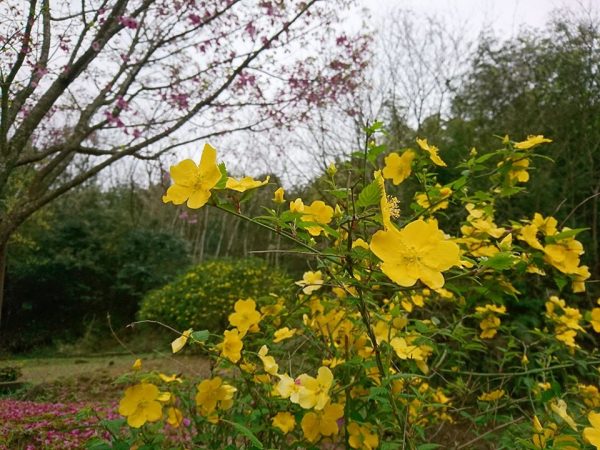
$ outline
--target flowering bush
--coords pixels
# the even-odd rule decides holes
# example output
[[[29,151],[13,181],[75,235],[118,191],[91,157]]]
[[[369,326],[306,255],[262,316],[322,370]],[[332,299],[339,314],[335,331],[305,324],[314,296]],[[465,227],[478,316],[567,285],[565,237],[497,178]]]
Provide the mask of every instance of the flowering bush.
[[[112,443],[155,449],[175,445],[162,432],[165,428],[198,448],[353,448],[357,449],[438,448],[581,448],[588,444],[600,450],[600,396],[596,332],[600,332],[600,310],[585,293],[589,269],[581,263],[582,247],[575,237],[583,230],[563,228],[555,218],[536,213],[524,218],[510,218],[499,224],[496,205],[523,191],[539,147],[550,140],[535,135],[517,143],[505,137],[500,149],[482,154],[473,149],[453,180],[442,185],[438,179],[437,168],[446,166],[441,150],[420,138],[415,148],[393,153],[376,140],[381,125],[370,127],[359,170],[348,165],[342,186],[336,183],[336,167],[329,168],[331,197],[307,203],[298,197],[285,206],[285,193],[278,189],[269,213],[256,219],[244,216],[223,166],[217,166],[214,148],[206,146],[200,165],[188,159],[170,169],[174,183],[162,200],[194,208],[207,205],[227,211],[285,238],[310,256],[310,269],[297,284],[296,292],[259,306],[254,298],[239,297],[227,317],[228,329],[215,335],[192,322],[199,319],[192,313],[171,348],[175,354],[192,345],[203,347],[213,362],[211,376],[201,380],[182,380],[174,374],[144,373],[139,360],[123,380],[129,384],[119,405],[123,428]],[[409,177],[419,186],[410,205],[400,205],[397,199]],[[246,190],[263,185],[246,180]]]
[[[271,294],[281,294],[289,288],[290,281],[283,272],[268,267],[264,261],[257,258],[248,258],[237,260],[214,260],[198,265],[172,282],[161,288],[151,292],[144,298],[138,316],[143,320],[157,320],[181,329],[192,327],[196,329],[207,329],[213,332],[222,333],[227,327],[227,317],[237,299],[250,297],[258,299],[266,297],[265,302],[271,301]]]
[[[97,426],[100,419],[115,418],[116,414],[112,405],[76,403],[67,404],[61,403],[42,403],[4,399],[0,399],[0,450],[25,449],[81,449],[91,437],[103,434]]]

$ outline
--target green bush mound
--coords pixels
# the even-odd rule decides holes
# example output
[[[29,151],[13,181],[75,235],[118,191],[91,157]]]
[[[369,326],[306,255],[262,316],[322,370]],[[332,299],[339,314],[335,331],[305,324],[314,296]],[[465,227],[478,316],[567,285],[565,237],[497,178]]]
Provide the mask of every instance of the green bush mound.
[[[196,266],[170,283],[159,289],[152,291],[143,299],[139,313],[140,320],[156,320],[180,330],[191,328],[196,329],[207,329],[212,332],[220,333],[228,327],[228,315],[232,311],[234,303],[239,299],[253,298],[259,305],[264,302],[266,294],[282,295],[293,282],[283,271],[268,267],[263,260],[255,258],[231,260],[213,260]]]

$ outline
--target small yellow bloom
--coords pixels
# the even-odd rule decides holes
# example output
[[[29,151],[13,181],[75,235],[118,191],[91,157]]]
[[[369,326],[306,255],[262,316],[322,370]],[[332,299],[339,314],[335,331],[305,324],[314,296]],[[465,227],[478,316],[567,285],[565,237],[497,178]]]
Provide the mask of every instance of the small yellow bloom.
[[[392,153],[385,158],[385,166],[382,172],[383,177],[386,179],[391,179],[394,185],[398,185],[410,176],[411,172],[411,164],[416,155],[412,150],[407,150],[401,155],[396,153]]]
[[[302,212],[303,214],[302,220],[305,222],[309,222],[326,225],[332,221],[334,212],[333,208],[327,205],[322,200],[311,202],[311,205],[305,206]],[[319,236],[324,229],[318,225],[312,225],[307,227],[307,231],[313,236]]]
[[[181,336],[172,341],[171,345],[172,349],[172,353],[176,353],[180,351],[186,344],[193,330],[191,329],[187,329],[189,330],[184,331]]]
[[[235,312],[230,314],[228,318],[230,324],[238,329],[242,335],[252,328],[256,327],[259,323],[261,319],[261,314],[256,309],[256,302],[252,299],[242,300],[240,299],[235,303],[234,308]]]
[[[224,333],[224,338],[222,344],[220,344],[221,354],[224,357],[230,360],[231,362],[236,363],[241,359],[241,352],[243,345],[242,339],[243,335],[240,335],[238,328],[233,330],[226,330]]]
[[[273,201],[280,204],[283,203],[285,203],[284,194],[285,192],[283,188],[281,187],[280,187],[274,192],[274,196]]]
[[[485,402],[491,402],[496,401],[503,397],[505,395],[505,391],[503,390],[496,390],[488,392],[481,394],[478,398],[478,400]]]
[[[136,359],[133,365],[132,364],[132,369],[138,371],[136,370],[140,370],[142,367],[142,360],[140,359]]]
[[[586,427],[583,432],[583,436],[587,442],[596,447],[596,450],[600,450],[600,413],[589,412],[587,417],[589,422],[593,427]]]
[[[561,399],[555,399],[550,403],[550,407],[554,413],[555,413],[571,427],[575,431],[577,431],[577,426],[573,419],[567,412],[567,405],[565,401]]]
[[[176,382],[181,383],[183,382],[180,377],[177,376],[177,374],[173,374],[169,376],[165,374],[161,373],[159,373],[159,378],[160,376],[161,380],[167,383]]]
[[[183,421],[183,415],[181,411],[177,408],[173,407],[169,407],[167,411],[167,423],[176,428],[180,426]]]
[[[267,356],[268,351],[268,347],[264,344],[260,349],[258,353],[259,357],[263,363],[264,368],[265,372],[266,372],[272,375],[276,375],[278,370],[278,365],[275,360],[272,356]]]
[[[426,139],[421,139],[417,138],[416,141],[420,148],[428,153],[430,158],[433,163],[439,166],[446,167],[446,163],[442,160],[438,154],[439,149],[435,146],[429,145]]]
[[[235,387],[225,384],[220,377],[214,377],[216,378],[204,380],[197,385],[197,392],[195,400],[199,413],[205,416],[209,416],[218,408],[225,410],[230,408],[233,404],[233,395],[237,390]]]
[[[321,288],[324,282],[321,271],[308,271],[303,274],[303,279],[294,283],[297,285],[303,287],[303,292],[308,295],[312,294],[312,293]]]
[[[593,308],[591,311],[591,317],[590,322],[595,332],[600,333],[600,308]]]
[[[361,238],[359,238],[352,242],[352,248],[357,248],[357,247],[369,250],[369,244]]]
[[[239,180],[229,177],[226,183],[226,188],[240,192],[244,192],[267,184],[270,178],[269,176],[263,181],[255,180],[251,177],[247,176]]]
[[[422,351],[418,346],[409,344],[405,338],[399,337],[394,337],[390,342],[390,344],[394,350],[398,357],[404,360],[409,359],[418,360],[422,360],[424,359]]]
[[[297,329],[289,329],[288,327],[284,327],[280,329],[279,329],[274,332],[274,336],[273,343],[278,343],[282,341],[290,338],[294,336],[297,331]]]
[[[335,164],[333,163],[331,163],[327,168],[326,173],[331,177],[335,176],[335,175],[337,172],[337,168]]]
[[[278,412],[272,419],[272,425],[277,428],[279,428],[285,435],[291,431],[295,428],[295,417],[291,413],[287,412]]]
[[[295,213],[301,213],[303,212],[305,207],[303,201],[299,198],[297,198],[297,199],[291,202],[290,203],[290,212]]]
[[[280,374],[276,376],[278,376],[280,380],[278,384],[276,385],[275,390],[282,398],[290,398],[291,403],[298,403],[298,397],[300,389],[300,384],[295,382],[297,381],[286,374]]]
[[[322,410],[329,401],[329,391],[333,383],[333,375],[331,371],[328,367],[323,366],[318,369],[318,374],[316,378],[303,374],[298,377],[300,388],[298,394],[298,403],[302,408],[309,409]]]
[[[147,422],[154,422],[160,420],[162,416],[162,406],[159,401],[160,393],[158,387],[150,383],[140,383],[126,389],[125,393],[119,404],[119,414],[126,417],[128,425],[134,428],[139,428]]]
[[[525,141],[518,142],[514,144],[515,148],[523,150],[527,150],[536,146],[543,143],[548,143],[553,141],[546,138],[542,135],[529,135]]]
[[[435,189],[428,193],[417,193],[415,196],[416,203],[423,208],[428,209],[432,212],[442,209],[448,208],[449,204],[448,200],[453,193],[452,189],[448,187],[443,187],[436,183]]]
[[[372,450],[378,447],[379,441],[378,436],[368,425],[360,425],[356,422],[352,422],[348,425],[349,443],[351,448],[365,450]]]
[[[164,203],[172,202],[176,205],[179,205],[187,201],[187,207],[194,209],[200,208],[206,204],[211,195],[210,190],[214,188],[221,178],[222,175],[216,162],[216,150],[207,143],[204,147],[199,166],[192,159],[187,159],[170,168],[170,174],[174,184],[169,187],[162,199]]]
[[[338,433],[339,429],[337,421],[343,417],[344,413],[344,409],[343,405],[334,403],[324,407],[322,411],[306,413],[301,421],[301,425],[304,435],[309,442],[314,443],[322,436],[331,436]]]

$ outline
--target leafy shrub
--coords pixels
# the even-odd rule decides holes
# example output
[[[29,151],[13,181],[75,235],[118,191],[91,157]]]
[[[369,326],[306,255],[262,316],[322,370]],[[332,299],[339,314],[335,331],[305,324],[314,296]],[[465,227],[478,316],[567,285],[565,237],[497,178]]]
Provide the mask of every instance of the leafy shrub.
[[[18,380],[22,376],[22,372],[20,368],[15,366],[6,366],[0,368],[0,382],[10,382]]]
[[[260,303],[260,297],[270,293],[281,294],[291,282],[283,272],[269,267],[264,261],[256,258],[236,260],[215,260],[200,264],[164,287],[149,293],[142,301],[139,317],[144,320],[158,320],[176,328],[201,328],[216,332],[222,332],[228,325],[227,318],[236,300],[251,297]]]

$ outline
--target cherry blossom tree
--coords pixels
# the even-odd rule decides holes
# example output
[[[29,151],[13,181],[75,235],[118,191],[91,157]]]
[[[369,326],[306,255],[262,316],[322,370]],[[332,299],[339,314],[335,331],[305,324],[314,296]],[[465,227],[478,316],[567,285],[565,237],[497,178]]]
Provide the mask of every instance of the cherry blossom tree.
[[[309,116],[313,109],[335,102],[340,94],[347,95],[360,86],[360,77],[367,61],[367,35],[347,36],[339,26],[343,11],[350,6],[346,0],[83,0],[76,2],[68,0],[6,0],[0,3],[0,312],[8,242],[12,234],[37,210],[125,157],[153,159],[180,146],[239,130],[264,131],[292,124]]]

